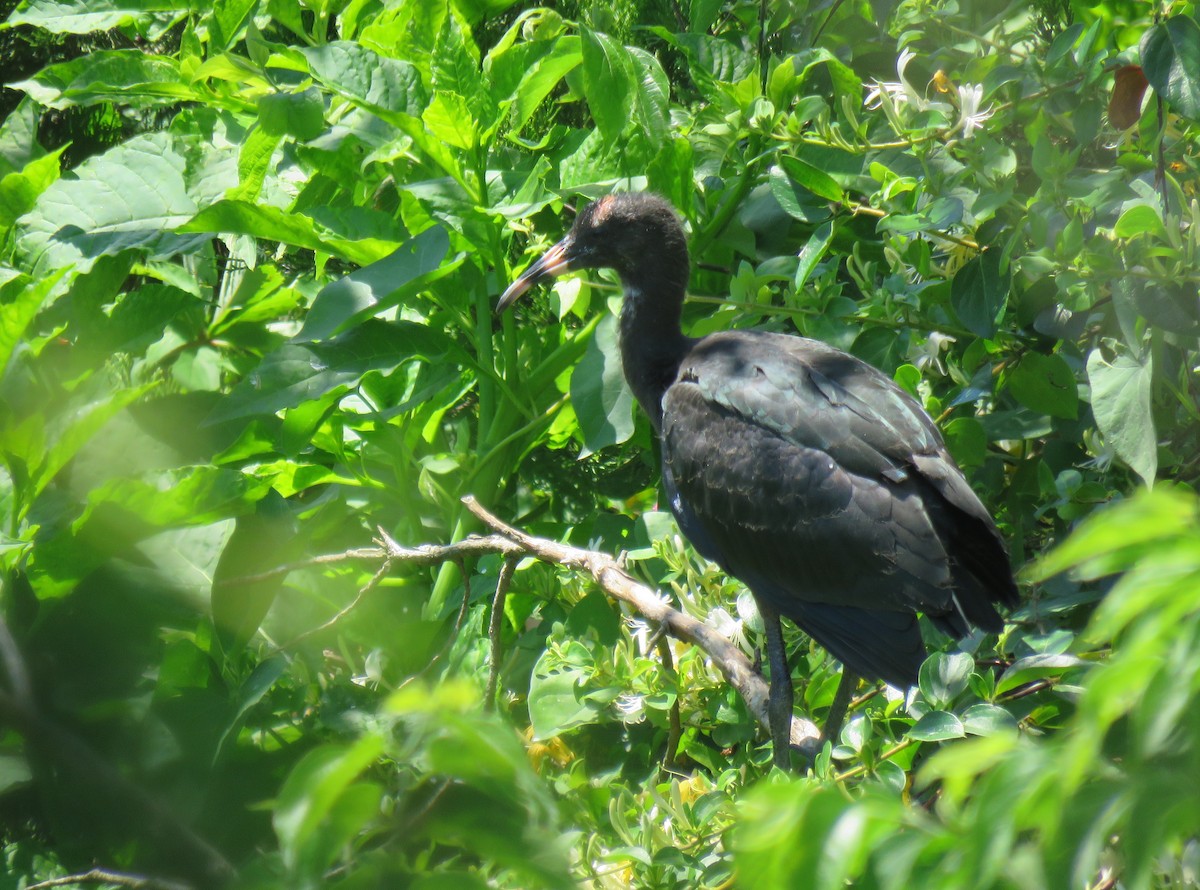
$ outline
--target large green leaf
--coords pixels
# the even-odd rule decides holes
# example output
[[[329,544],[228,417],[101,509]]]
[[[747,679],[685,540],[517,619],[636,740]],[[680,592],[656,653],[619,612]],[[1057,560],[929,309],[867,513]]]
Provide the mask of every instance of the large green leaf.
[[[552,50],[538,59],[525,70],[517,88],[513,111],[513,128],[518,131],[527,123],[545,99],[558,85],[566,75],[582,63],[582,52],[579,38],[572,34],[555,41]]]
[[[587,678],[581,671],[565,670],[543,673],[535,670],[529,692],[528,705],[534,738],[541,740],[550,739],[570,729],[596,721],[603,711],[594,703],[581,697],[581,687]]]
[[[156,103],[166,100],[185,101],[204,101],[208,96],[197,92],[183,76],[178,62],[172,58],[130,49],[95,52],[45,68],[30,79],[12,84],[12,88],[21,89],[42,105],[58,109],[79,105],[84,106],[104,102],[120,102],[133,104]]]
[[[1087,373],[1091,389],[1092,410],[1105,441],[1149,486],[1153,484],[1158,469],[1157,438],[1151,404],[1152,363],[1148,354],[1143,360],[1123,353],[1110,363],[1104,357],[1100,349],[1094,349],[1088,356]]]
[[[2,379],[8,363],[30,324],[40,311],[60,279],[69,270],[62,269],[34,281],[25,276],[19,276],[0,287],[0,379]]]
[[[618,341],[617,319],[610,315],[602,319],[588,343],[586,351],[572,373],[570,388],[572,401],[584,439],[584,453],[590,453],[627,440],[633,434],[634,424],[632,413],[633,397],[624,378]]]
[[[173,135],[159,132],[137,136],[77,166],[73,179],[58,179],[41,194],[33,210],[18,221],[17,252],[28,270],[39,275],[71,265],[84,272],[100,257],[133,248],[153,257],[167,257],[196,250],[207,240],[207,235],[176,235],[173,230],[189,221],[199,209],[185,178],[187,163]],[[232,187],[238,183],[232,178],[223,186]],[[208,182],[208,187],[221,187],[221,183]]]
[[[159,14],[183,15],[196,9],[195,0],[27,0],[7,19],[10,25],[31,25],[54,33],[79,34],[107,31],[135,21],[143,22]]]
[[[6,231],[15,223],[17,219],[34,208],[38,197],[60,177],[60,150],[32,160],[19,171],[12,172],[0,179],[0,232]]]
[[[1200,122],[1200,25],[1190,15],[1181,13],[1151,27],[1142,38],[1140,49],[1144,74],[1151,85],[1177,113],[1195,122]]]
[[[366,265],[379,260],[397,247],[397,243],[369,237],[357,240],[341,238],[318,227],[314,219],[304,214],[287,212],[278,208],[242,200],[221,200],[187,220],[179,223],[176,231],[183,233],[235,233],[330,253],[351,262]]]
[[[953,279],[951,289],[951,302],[958,317],[964,326],[980,337],[991,338],[995,334],[999,317],[1007,303],[1009,292],[1009,272],[1001,272],[1002,253],[999,249],[991,248],[969,262],[960,269]]]
[[[405,61],[385,57],[361,45],[345,41],[336,41],[320,46],[302,50],[312,74],[318,81],[351,101],[388,119],[397,114],[418,118],[426,103],[426,97],[417,68]]]
[[[211,423],[275,412],[321,398],[354,384],[369,370],[389,370],[404,362],[419,358],[426,361],[438,361],[452,350],[452,345],[439,333],[416,323],[369,320],[332,339],[312,343],[291,342],[273,352],[217,406],[207,421]]]
[[[55,598],[69,593],[83,578],[115,556],[128,555],[136,561],[145,561],[145,557],[134,555],[136,544],[164,530],[208,525],[249,512],[265,494],[270,484],[238,471],[211,467],[189,467],[147,474],[139,478],[116,478],[89,491],[83,511],[68,528],[54,529],[38,538],[29,569],[30,582],[39,598]],[[192,575],[202,582],[204,574],[191,570]],[[152,564],[165,565],[161,555]],[[227,533],[221,533],[218,551]]]
[[[402,294],[417,286],[423,286],[452,270],[457,264],[441,265],[449,248],[449,239],[442,226],[433,226],[404,243],[390,255],[331,283],[320,291],[306,317],[304,325],[297,339],[316,340],[330,336],[349,320],[394,304]]]
[[[606,139],[615,139],[630,125],[638,86],[633,61],[628,50],[610,36],[584,27],[581,31],[582,42],[583,90],[599,131]]]
[[[311,750],[294,767],[281,789],[274,808],[273,821],[285,865],[292,869],[314,872],[327,866],[329,857],[336,854],[338,846],[324,843],[325,835],[335,833],[337,842],[346,843],[371,815],[377,815],[378,800],[374,800],[374,808],[351,807],[359,818],[347,833],[336,829],[344,827],[336,817],[338,804],[349,796],[357,804],[354,780],[383,753],[383,736],[369,733],[350,745],[325,745]]]
[[[1064,359],[1056,354],[1026,353],[1008,377],[1008,387],[1019,402],[1034,411],[1065,419],[1075,419],[1078,412],[1078,400],[1077,387],[1074,375]]]

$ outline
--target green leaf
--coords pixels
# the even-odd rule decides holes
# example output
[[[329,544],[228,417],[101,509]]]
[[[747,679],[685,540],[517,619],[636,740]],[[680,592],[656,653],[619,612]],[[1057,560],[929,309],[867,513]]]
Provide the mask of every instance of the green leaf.
[[[260,124],[267,134],[275,137],[289,135],[300,141],[307,141],[321,134],[326,128],[324,103],[319,92],[314,87],[300,92],[277,92],[265,94],[258,99],[257,106]]]
[[[919,674],[919,686],[923,696],[935,708],[943,708],[952,704],[955,698],[966,689],[974,666],[974,658],[964,653],[949,653],[936,652],[929,656],[921,666]]]
[[[464,30],[455,15],[446,15],[431,57],[431,79],[436,92],[445,95],[453,95],[463,102],[466,121],[474,125],[475,135],[471,144],[489,143],[499,117],[499,108],[488,89],[481,70],[479,48],[474,44],[469,30]]]
[[[1153,484],[1157,470],[1157,438],[1151,404],[1152,360],[1148,354],[1143,360],[1122,352],[1111,364],[1105,358],[1098,347],[1088,355],[1087,374],[1091,389],[1092,410],[1105,441],[1148,486]]]
[[[215,748],[212,761],[214,766],[219,762],[226,746],[232,740],[236,741],[237,735],[244,723],[247,715],[253,707],[261,701],[287,669],[287,660],[281,656],[275,656],[257,664],[254,669],[238,691],[236,711],[234,717],[221,735]]]
[[[935,710],[926,713],[909,729],[907,736],[918,741],[932,742],[959,738],[963,738],[966,733],[964,726],[957,716],[945,711]]]
[[[319,230],[314,220],[304,214],[288,212],[278,208],[242,200],[222,200],[178,224],[177,231],[183,233],[236,233],[325,252],[354,263],[365,265],[376,262],[397,248],[397,243],[371,237],[353,240],[336,237]]]
[[[1040,558],[1027,572],[1031,581],[1040,582],[1069,569],[1076,569],[1083,578],[1097,578],[1127,568],[1131,550],[1138,553],[1147,545],[1159,539],[1173,538],[1183,530],[1195,527],[1199,518],[1195,498],[1161,486],[1151,491],[1141,491],[1131,498],[1087,517],[1065,542]]]
[[[826,253],[833,239],[833,227],[831,222],[826,222],[819,227],[805,243],[799,254],[799,260],[793,283],[797,291],[801,290],[806,284],[816,265]]]
[[[391,369],[404,362],[416,359],[432,362],[440,361],[451,349],[451,344],[438,332],[417,323],[370,320],[324,342],[288,344],[273,352],[215,408],[206,423],[214,423],[262,414],[270,414],[327,396],[330,392],[354,385],[367,371]]]
[[[34,209],[18,222],[17,254],[34,274],[41,275],[69,265],[86,272],[98,257],[134,248],[156,258],[194,251],[207,239],[202,235],[176,235],[173,230],[189,221],[198,209],[184,178],[186,163],[172,134],[162,132],[136,136],[98,156],[90,157],[75,169],[75,178],[57,180],[41,194]],[[227,188],[237,185],[230,179]]]
[[[256,512],[238,517],[213,572],[211,587],[211,609],[213,621],[227,659],[236,656],[256,633],[287,578],[287,572],[248,583],[242,579],[273,569],[288,562],[291,557],[296,530],[283,498],[272,492],[256,505]]]
[[[1016,734],[1018,727],[1016,718],[1005,708],[987,703],[979,703],[969,707],[963,712],[962,721],[964,729],[967,734],[980,736],[988,736],[1001,733],[1009,733]]]
[[[995,248],[989,248],[963,266],[954,277],[951,286],[951,302],[958,317],[964,326],[980,337],[991,338],[996,334],[998,320],[1008,301],[1010,279],[1008,271],[1001,272],[1002,252]]]
[[[1014,397],[1023,405],[1034,411],[1065,419],[1076,419],[1078,412],[1078,394],[1074,375],[1064,359],[1058,354],[1045,355],[1032,352],[1023,355],[1007,379],[1007,384]]]
[[[582,673],[574,671],[563,671],[542,675],[535,672],[530,688],[528,703],[534,738],[540,740],[550,739],[569,729],[594,722],[600,711],[589,702],[580,700],[576,690],[585,677]]]
[[[581,26],[583,77],[583,90],[599,131],[605,139],[614,140],[628,127],[631,121],[637,84],[633,61],[628,50],[608,35]]]
[[[610,315],[604,317],[597,326],[594,335],[588,342],[585,354],[572,372],[570,386],[571,398],[584,440],[583,456],[628,440],[634,431],[633,397],[625,381],[618,342],[618,327],[616,318]]]
[[[1144,234],[1150,234],[1162,240],[1166,241],[1166,234],[1162,219],[1159,212],[1155,207],[1148,204],[1137,204],[1125,210],[1118,219],[1113,230],[1114,237],[1125,239],[1131,239]]]
[[[782,154],[779,159],[781,165],[791,179],[815,195],[828,201],[841,202],[844,198],[844,194],[841,188],[835,180],[825,172],[798,158]]]
[[[425,105],[425,92],[417,69],[410,62],[384,57],[360,44],[343,41],[334,41],[322,46],[305,48],[300,51],[308,62],[311,73],[319,82],[360,106],[391,120],[395,113],[415,118],[419,116]]]
[[[1143,36],[1140,46],[1143,72],[1151,85],[1177,113],[1194,122],[1200,122],[1200,26],[1189,14],[1179,14],[1151,27]]]
[[[54,152],[31,161],[18,172],[11,173],[0,179],[0,231],[8,230],[19,218],[33,209],[39,196],[52,184],[60,178],[60,163],[59,159],[63,149]]]
[[[12,84],[12,88],[23,90],[38,103],[59,110],[74,106],[86,106],[104,102],[117,102],[125,104],[156,103],[165,100],[204,101],[205,97],[192,88],[182,75],[178,61],[169,57],[153,55],[141,50],[108,50],[85,54],[69,61],[49,66],[30,79]]]
[[[513,131],[520,131],[535,113],[545,99],[557,86],[567,74],[583,63],[580,39],[572,34],[558,39],[550,52],[533,63],[526,71],[517,88],[515,102],[513,106]]]
[[[29,326],[55,289],[58,283],[69,270],[64,268],[44,277],[32,280],[25,276],[20,276],[0,287],[0,380],[13,354]]]
[[[304,326],[297,336],[297,340],[316,340],[325,338],[335,333],[353,318],[366,316],[395,304],[407,293],[425,286],[456,268],[459,261],[443,266],[443,261],[449,249],[449,238],[444,228],[435,225],[408,240],[388,256],[328,284],[318,294],[306,316]]]
[[[23,491],[19,490],[22,506],[17,515],[22,516],[47,486],[90,439],[119,411],[158,385],[152,382],[139,387],[119,390],[46,420],[39,414],[30,415],[18,424],[0,427],[0,451],[9,460],[18,460],[24,469],[27,483]]]
[[[633,65],[637,85],[634,96],[634,116],[636,122],[654,150],[669,137],[669,104],[670,87],[668,79],[657,59],[649,53],[639,47],[629,47],[628,51]]]
[[[249,511],[265,495],[269,484],[237,471],[206,466],[145,474],[142,478],[116,478],[90,490],[83,512],[69,527],[39,538],[29,569],[29,578],[39,599],[59,597],[69,593],[81,580],[116,554],[124,554],[156,566],[166,565],[165,553],[137,554],[135,545],[165,530],[210,525]],[[203,578],[206,573],[195,566],[186,569],[192,577]],[[224,543],[224,531],[218,530],[216,548]],[[209,540],[205,551],[215,553]]]
[[[174,13],[181,15],[194,11],[193,0],[27,0],[7,19],[10,26],[27,24],[55,33],[86,34],[114,29],[134,22],[147,20],[155,13]]]
[[[325,745],[308,752],[291,771],[281,789],[275,804],[272,821],[286,866],[292,869],[303,868],[318,869],[327,865],[324,854],[329,852],[321,841],[320,832],[334,814],[335,808],[360,774],[382,754],[384,745],[381,735],[370,734],[349,745]],[[351,802],[360,803],[357,792],[351,792]],[[364,808],[355,805],[356,814],[361,815]]]
[[[437,92],[423,114],[422,119],[432,135],[442,141],[461,150],[473,151],[477,148],[481,133],[478,122],[465,99],[457,94]]]
[[[958,464],[965,468],[977,467],[983,465],[987,452],[987,436],[978,419],[972,416],[954,418],[943,427],[943,434],[947,447]]]

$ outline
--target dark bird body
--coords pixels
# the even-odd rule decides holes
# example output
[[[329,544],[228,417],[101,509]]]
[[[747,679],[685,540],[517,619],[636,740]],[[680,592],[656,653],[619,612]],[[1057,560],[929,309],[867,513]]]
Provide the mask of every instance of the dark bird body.
[[[950,636],[966,635],[973,625],[998,633],[1004,625],[993,604],[1017,605],[1017,593],[1003,542],[990,516],[947,451],[937,427],[917,402],[878,370],[840,350],[807,338],[756,331],[726,331],[695,340],[681,334],[680,314],[690,269],[683,230],[669,204],[652,195],[618,194],[597,200],[581,213],[569,235],[526,271],[501,297],[501,310],[540,279],[576,268],[612,267],[620,274],[625,293],[620,322],[620,345],[627,381],[661,438],[664,488],[679,526],[699,552],[750,587],[766,618],[772,673],[772,728],[778,763],[791,715],[791,687],[776,616],[787,616],[845,665],[846,672],[884,680],[901,688],[914,684],[926,652],[915,613],[921,611]]]

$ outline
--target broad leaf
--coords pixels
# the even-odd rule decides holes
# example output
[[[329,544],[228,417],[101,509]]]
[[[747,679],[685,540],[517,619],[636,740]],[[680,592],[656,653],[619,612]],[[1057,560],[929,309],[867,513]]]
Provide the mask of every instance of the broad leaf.
[[[32,25],[54,33],[67,34],[86,34],[114,29],[135,21],[146,21],[156,14],[183,15],[192,11],[195,5],[193,0],[26,0],[8,20],[9,25]]]
[[[421,286],[453,270],[457,264],[441,266],[449,247],[449,239],[442,226],[433,226],[399,246],[392,254],[331,283],[321,290],[306,316],[305,323],[297,339],[316,340],[328,337],[351,319],[384,308],[397,302],[397,294],[405,292],[409,285]],[[441,272],[438,276],[429,277],[435,272]]]
[[[17,252],[38,275],[70,265],[86,272],[98,257],[136,248],[153,257],[165,257],[197,249],[207,238],[203,235],[176,235],[174,230],[188,222],[198,209],[185,180],[186,163],[171,133],[153,133],[135,137],[77,166],[74,178],[55,181],[41,194],[34,209],[18,221]]]
[[[628,50],[608,35],[581,27],[583,74],[583,89],[599,132],[607,139],[615,139],[630,125],[637,89],[637,79],[632,58]]]
[[[586,352],[573,371],[571,377],[571,398],[584,439],[584,455],[625,441],[633,434],[634,424],[632,413],[633,397],[624,378],[618,342],[617,319],[611,315],[606,317],[597,325],[594,336],[588,341]]]
[[[370,320],[330,340],[310,343],[290,343],[273,352],[229,394],[208,419],[209,423],[275,412],[326,396],[332,392],[351,386],[370,370],[389,370],[404,362],[419,358],[428,361],[437,361],[450,351],[451,346],[440,333],[414,323]]]
[[[940,741],[965,737],[966,731],[962,722],[954,714],[944,711],[935,710],[925,714],[910,728],[907,734],[909,738],[925,742]]]
[[[951,302],[958,317],[964,326],[980,337],[991,338],[995,334],[999,317],[1006,306],[1009,294],[1009,272],[1001,272],[1002,255],[1000,250],[991,247],[962,267],[954,277],[951,287]]]
[[[1189,14],[1178,14],[1150,28],[1143,37],[1140,46],[1143,72],[1150,84],[1176,112],[1194,122],[1200,122],[1200,25]]]
[[[1062,357],[1056,354],[1047,355],[1031,352],[1024,355],[1008,377],[1008,386],[1016,399],[1031,410],[1065,419],[1075,419],[1078,412],[1078,401],[1077,386],[1073,372]]]
[[[1152,362],[1148,354],[1142,361],[1128,354],[1119,354],[1111,364],[1105,359],[1100,349],[1094,349],[1087,359],[1087,374],[1091,389],[1092,412],[1106,443],[1149,485],[1153,484],[1158,466],[1157,439],[1151,403]]]

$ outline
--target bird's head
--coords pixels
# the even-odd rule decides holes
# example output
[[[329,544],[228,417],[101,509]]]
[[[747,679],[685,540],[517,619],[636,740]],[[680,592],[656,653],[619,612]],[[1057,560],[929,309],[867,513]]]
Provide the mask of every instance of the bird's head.
[[[497,304],[497,311],[503,311],[530,288],[544,280],[575,270],[590,268],[614,268],[626,283],[640,278],[670,276],[674,285],[677,280],[681,298],[687,275],[687,248],[683,229],[671,205],[660,197],[647,193],[617,193],[605,196],[587,205],[578,216],[570,232],[520,275],[506,290]]]

